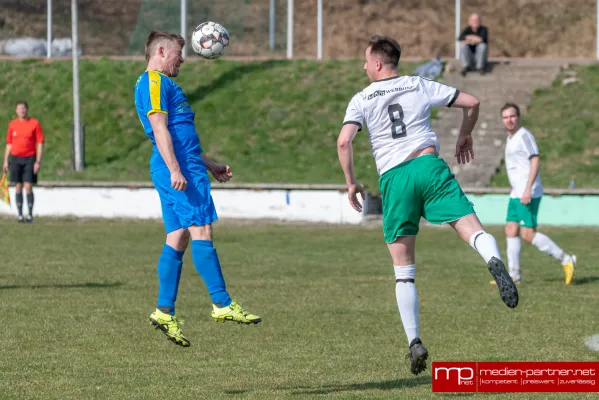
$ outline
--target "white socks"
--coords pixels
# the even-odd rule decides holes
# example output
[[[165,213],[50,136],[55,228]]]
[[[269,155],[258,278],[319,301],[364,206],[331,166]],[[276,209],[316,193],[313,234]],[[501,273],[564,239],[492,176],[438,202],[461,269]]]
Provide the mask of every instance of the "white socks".
[[[394,266],[396,282],[396,298],[403,326],[406,333],[409,345],[415,338],[419,337],[419,325],[418,302],[418,296],[414,281],[415,277],[415,265],[409,265],[407,266]]]
[[[501,260],[499,249],[496,241],[493,236],[489,234],[484,231],[478,231],[471,235],[469,240],[469,244],[481,255],[487,264],[491,260],[492,256],[500,260]]]
[[[521,279],[520,274],[520,260],[521,244],[521,240],[519,236],[517,237],[507,237],[507,259],[508,263],[509,273],[513,280],[518,281]]]
[[[553,257],[557,260],[564,264],[568,262],[571,257],[567,254],[558,246],[547,236],[541,233],[537,232],[533,237],[532,244],[536,247],[541,251]]]

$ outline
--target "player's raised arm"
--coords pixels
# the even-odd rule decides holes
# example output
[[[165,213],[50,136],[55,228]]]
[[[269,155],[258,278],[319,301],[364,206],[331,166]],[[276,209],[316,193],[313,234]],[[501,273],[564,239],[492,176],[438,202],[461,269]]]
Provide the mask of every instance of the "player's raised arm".
[[[338,137],[337,144],[337,148],[339,160],[344,173],[345,179],[348,186],[348,198],[351,205],[356,211],[361,212],[363,207],[357,197],[357,193],[360,193],[363,201],[365,196],[363,187],[357,182],[355,175],[353,159],[353,153],[352,142],[356,135],[360,127],[353,123],[346,123],[342,128]]]
[[[157,112],[149,115],[148,118],[152,127],[153,132],[157,148],[171,174],[171,186],[177,190],[185,190],[187,185],[187,181],[181,172],[180,167],[175,155],[171,135],[167,127],[167,120],[168,116],[166,114]]]
[[[467,163],[472,159],[474,159],[473,144],[471,134],[478,119],[480,103],[476,97],[465,93],[460,92],[452,105],[453,107],[462,108],[463,110],[463,118],[459,136],[456,145],[456,149],[455,156],[459,164],[463,164]]]

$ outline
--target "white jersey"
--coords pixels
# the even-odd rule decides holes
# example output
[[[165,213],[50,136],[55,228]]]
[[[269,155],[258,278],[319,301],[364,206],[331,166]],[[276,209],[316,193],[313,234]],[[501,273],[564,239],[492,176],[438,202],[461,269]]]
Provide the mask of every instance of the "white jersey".
[[[436,135],[431,128],[430,121],[431,107],[440,106],[451,106],[459,94],[458,89],[430,80],[416,76],[398,76],[373,82],[361,92],[357,93],[349,103],[344,120],[344,124],[357,124],[361,129],[364,121],[368,129],[368,133],[379,176],[383,173],[406,160],[409,155],[415,151],[431,146],[435,146],[438,152],[440,146]]]
[[[521,198],[526,188],[529,176],[531,163],[530,160],[533,156],[539,156],[539,151],[535,140],[532,134],[524,127],[520,127],[518,131],[511,137],[508,136],[505,151],[505,163],[510,184],[512,188],[510,195],[511,198]],[[543,190],[539,172],[536,177],[531,189],[531,198],[537,198],[543,196]]]

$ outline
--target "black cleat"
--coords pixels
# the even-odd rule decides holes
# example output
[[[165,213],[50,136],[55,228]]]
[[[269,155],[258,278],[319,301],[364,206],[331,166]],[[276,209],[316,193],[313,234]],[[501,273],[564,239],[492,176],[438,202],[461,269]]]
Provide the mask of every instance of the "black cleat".
[[[513,280],[507,271],[502,261],[494,257],[492,257],[488,264],[489,271],[493,277],[498,288],[502,301],[510,308],[515,308],[518,304],[519,298],[516,286]]]
[[[17,220],[19,224],[20,223],[24,223],[25,221],[23,216],[21,215],[19,215]]]
[[[425,370],[427,366],[426,361],[428,357],[428,351],[423,345],[419,338],[415,338],[410,344],[410,353],[406,355],[406,359],[410,357],[410,369],[413,374],[416,375]]]
[[[31,215],[27,215],[26,219],[26,223],[30,224],[33,223],[33,217]]]

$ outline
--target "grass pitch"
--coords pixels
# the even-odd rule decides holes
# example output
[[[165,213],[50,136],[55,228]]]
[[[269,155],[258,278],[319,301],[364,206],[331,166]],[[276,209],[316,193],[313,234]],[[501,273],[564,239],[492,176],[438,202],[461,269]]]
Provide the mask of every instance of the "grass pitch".
[[[177,311],[192,346],[186,349],[175,346],[148,324],[157,294],[156,263],[163,241],[163,229],[159,222],[39,219],[32,225],[20,225],[3,218],[2,257],[0,272],[0,313],[2,322],[0,348],[0,399],[283,399],[328,398],[349,399],[454,398],[459,396],[432,394],[430,370],[415,378],[408,370],[406,341],[395,301],[393,269],[379,227],[363,227],[215,224],[215,239],[231,294],[264,319],[258,327],[214,323],[209,319],[210,301],[203,284],[186,253]],[[565,287],[560,265],[530,246],[522,246],[523,283],[519,288],[521,299],[518,308],[511,310],[503,305],[481,258],[449,229],[422,228],[417,248],[417,283],[420,297],[421,335],[433,361],[452,360],[474,361],[597,360],[599,354],[586,349],[584,339],[599,332],[597,309],[599,279],[597,229],[542,229],[558,243],[579,256],[578,280]],[[584,394],[475,394],[467,398],[583,398]],[[490,230],[504,248],[504,237],[499,228]]]

